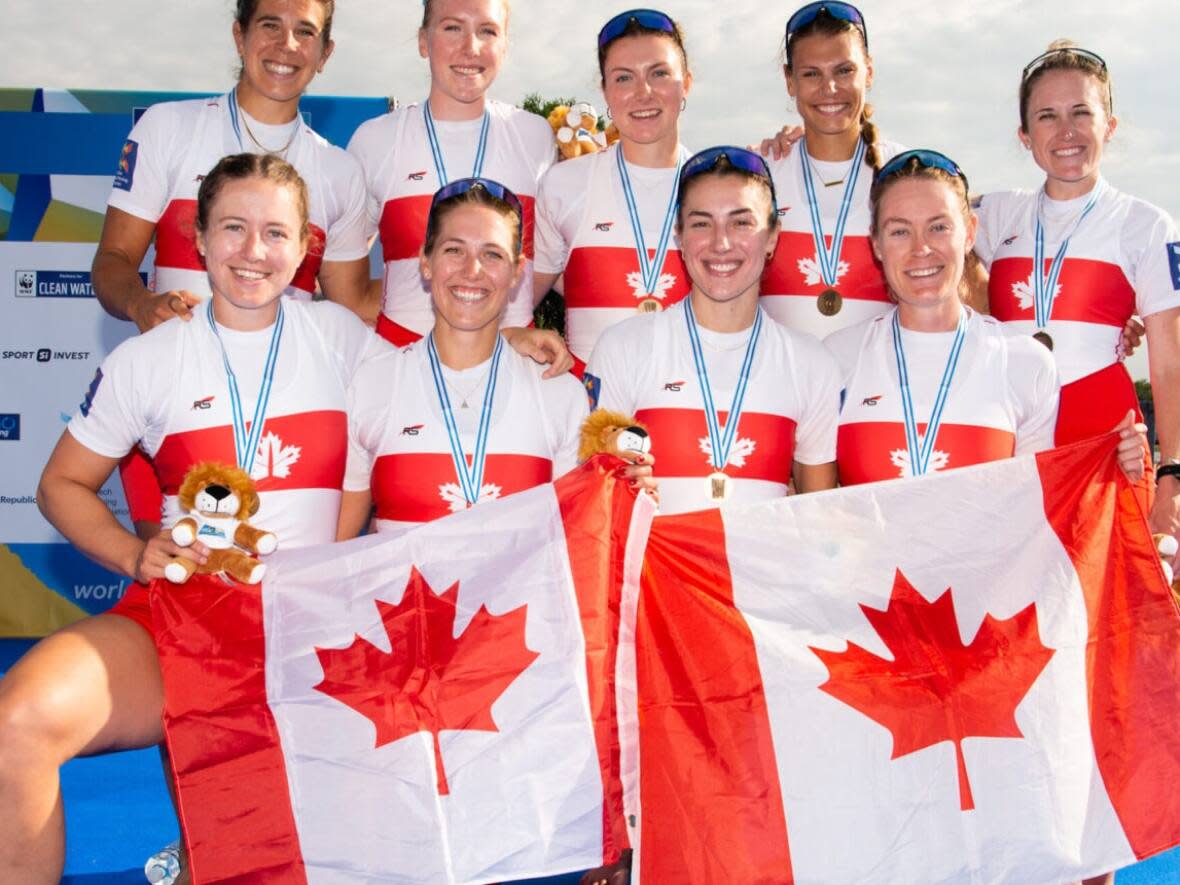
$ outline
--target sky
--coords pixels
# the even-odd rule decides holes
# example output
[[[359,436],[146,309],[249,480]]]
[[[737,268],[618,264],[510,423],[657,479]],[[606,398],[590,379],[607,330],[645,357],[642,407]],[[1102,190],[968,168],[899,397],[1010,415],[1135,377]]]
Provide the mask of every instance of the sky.
[[[1067,3],[1042,0],[861,0],[876,74],[871,99],[883,137],[907,146],[940,149],[960,162],[976,192],[1039,185],[1038,171],[1016,138],[1018,84],[1022,67],[1058,37],[1067,37],[1105,57],[1113,74],[1114,109],[1121,122],[1104,161],[1104,173],[1114,186],[1180,214],[1180,109],[1175,82],[1180,5],[1172,0],[1073,0]],[[231,36],[232,0],[57,0],[5,0],[5,52],[0,55],[0,86],[211,91],[229,88],[236,62]],[[771,13],[765,0],[661,0],[658,6],[682,23],[695,82],[682,121],[682,140],[692,150],[723,143],[749,144],[796,120],[781,74],[782,29],[795,1]],[[636,4],[637,0],[590,3],[513,0],[508,60],[491,94],[517,105],[528,92],[577,97],[603,107],[596,66],[595,35],[607,18]],[[397,97],[404,103],[424,98],[428,87],[427,64],[417,53],[416,32],[421,16],[420,0],[340,0],[333,28],[336,52],[309,91],[320,94]]]

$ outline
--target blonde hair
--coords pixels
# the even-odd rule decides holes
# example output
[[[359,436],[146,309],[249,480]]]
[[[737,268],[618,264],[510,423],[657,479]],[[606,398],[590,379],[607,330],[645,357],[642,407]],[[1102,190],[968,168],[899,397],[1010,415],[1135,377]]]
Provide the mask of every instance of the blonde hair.
[[[420,26],[420,30],[425,30],[429,25],[436,0],[424,0],[423,7],[423,18]],[[510,4],[509,0],[499,0],[502,4],[505,14],[505,20],[507,20],[510,14]]]
[[[1022,131],[1028,132],[1028,110],[1032,91],[1036,84],[1047,72],[1055,70],[1076,70],[1095,78],[1103,89],[1105,109],[1108,116],[1113,114],[1111,83],[1109,72],[1105,65],[1100,63],[1088,55],[1072,51],[1081,48],[1074,41],[1067,39],[1058,39],[1050,43],[1046,53],[1054,53],[1051,57],[1045,58],[1028,76],[1023,76],[1019,91],[1020,122]]]

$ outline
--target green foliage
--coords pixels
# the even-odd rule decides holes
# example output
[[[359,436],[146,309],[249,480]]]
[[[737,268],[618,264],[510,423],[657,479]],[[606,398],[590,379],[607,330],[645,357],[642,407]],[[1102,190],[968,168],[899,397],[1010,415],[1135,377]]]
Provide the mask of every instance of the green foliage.
[[[569,98],[560,98],[544,99],[540,93],[534,93],[527,94],[521,106],[525,110],[537,114],[542,117],[547,118],[554,108],[560,105],[573,105],[577,99]]]
[[[1142,402],[1152,402],[1152,391],[1150,382],[1143,379],[1134,381],[1137,398]]]
[[[534,323],[538,329],[553,329],[564,336],[565,309],[563,296],[552,288],[538,305],[534,312]]]

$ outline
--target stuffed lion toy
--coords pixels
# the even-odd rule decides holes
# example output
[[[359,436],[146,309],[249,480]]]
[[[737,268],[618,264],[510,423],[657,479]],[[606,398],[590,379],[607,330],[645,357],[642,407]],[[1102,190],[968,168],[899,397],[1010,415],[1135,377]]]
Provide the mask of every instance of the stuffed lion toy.
[[[618,454],[625,451],[647,454],[651,449],[651,440],[646,428],[631,417],[624,414],[603,409],[596,409],[584,421],[581,430],[578,457],[579,462],[584,462],[594,455],[600,453]]]
[[[185,548],[199,540],[211,550],[204,566],[185,558],[175,557],[165,566],[165,576],[173,583],[184,583],[194,573],[227,575],[240,583],[258,584],[264,576],[267,567],[250,554],[269,554],[277,548],[277,537],[272,533],[249,525],[247,521],[258,512],[260,501],[253,482],[242,468],[212,462],[195,464],[186,475],[177,494],[180,507],[188,514],[179,520],[171,530],[173,542]]]

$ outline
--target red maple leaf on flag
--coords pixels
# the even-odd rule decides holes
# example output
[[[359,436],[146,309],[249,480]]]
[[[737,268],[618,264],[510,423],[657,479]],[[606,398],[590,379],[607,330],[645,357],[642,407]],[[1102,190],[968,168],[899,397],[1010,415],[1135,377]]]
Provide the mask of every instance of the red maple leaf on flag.
[[[439,740],[441,730],[499,731],[489,708],[539,655],[525,646],[526,605],[495,617],[482,605],[460,637],[454,636],[458,582],[438,596],[416,568],[412,568],[403,598],[398,606],[375,600],[391,644],[388,653],[358,635],[347,649],[315,649],[325,676],[315,689],[349,706],[371,720],[376,728],[376,748],[425,730],[432,733],[439,795],[449,794]]]
[[[972,643],[965,647],[961,640],[950,587],[931,604],[926,601],[898,569],[888,608],[882,611],[861,605],[863,612],[894,656],[892,662],[849,642],[846,652],[811,649],[827,667],[830,679],[819,688],[889,729],[893,736],[893,760],[944,741],[954,742],[962,811],[975,808],[961,745],[966,737],[1023,738],[1015,720],[1015,709],[1055,653],[1040,642],[1034,603],[1003,622],[986,615]]]

